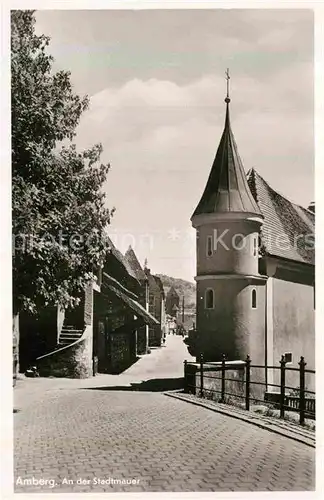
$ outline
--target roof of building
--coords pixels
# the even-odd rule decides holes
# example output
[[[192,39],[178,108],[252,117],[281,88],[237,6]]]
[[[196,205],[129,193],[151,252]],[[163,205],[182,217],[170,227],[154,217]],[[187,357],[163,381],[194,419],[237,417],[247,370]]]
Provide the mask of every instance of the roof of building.
[[[149,291],[149,293],[161,293],[160,290],[160,288],[156,280],[155,279],[154,275],[151,274],[149,269],[145,268],[146,277],[148,281]]]
[[[224,130],[218,148],[210,173],[205,189],[193,216],[211,213],[244,212],[261,215],[260,210],[253,197],[248,186],[245,173],[242,162],[240,158],[230,123],[229,108],[230,99],[226,97],[226,114]]]
[[[136,299],[137,299],[136,295],[131,292],[126,288],[122,285],[114,278],[107,273],[103,272],[103,287],[106,287],[113,295],[117,297],[128,307],[137,315],[141,317],[145,323],[152,326],[158,324],[158,320],[143,307]]]
[[[179,297],[180,298],[178,293],[173,285],[168,289],[167,294],[168,297],[172,296],[177,297]]]
[[[138,282],[138,278],[136,272],[135,272],[130,264],[129,260],[118,250],[109,236],[107,236],[108,241],[111,254],[121,263],[129,275],[136,279]]]
[[[125,254],[125,258],[127,261],[132,270],[136,277],[139,281],[143,281],[146,280],[146,275],[138,260],[136,255],[133,249],[130,244],[128,249]]]
[[[247,178],[248,184],[255,200],[258,204],[264,219],[261,229],[261,251],[271,255],[308,264],[314,264],[315,257],[314,244],[315,214],[311,211],[298,205],[293,203],[272,189],[264,179],[252,168],[248,173]]]

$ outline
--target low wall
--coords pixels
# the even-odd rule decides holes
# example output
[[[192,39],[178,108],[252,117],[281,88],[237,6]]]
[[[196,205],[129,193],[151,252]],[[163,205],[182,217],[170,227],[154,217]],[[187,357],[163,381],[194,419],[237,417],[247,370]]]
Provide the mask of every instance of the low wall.
[[[78,378],[80,379],[87,378],[93,375],[92,350],[92,326],[87,326],[81,339],[75,343],[37,359],[36,364],[40,375],[45,377],[50,376],[57,377]]]
[[[225,374],[225,402],[233,403],[243,405],[245,405],[246,384],[245,383],[245,369],[243,366],[242,368],[226,369]],[[217,401],[221,400],[221,387],[222,383],[221,380],[222,374],[221,369],[214,370],[204,369],[203,385],[204,391],[204,397]],[[250,398],[254,398],[264,400],[265,386],[256,385],[250,384]],[[199,394],[200,388],[200,372],[199,368],[196,374],[196,393]],[[253,382],[253,371],[251,368],[250,378]]]
[[[226,370],[226,378],[233,379],[233,380],[225,380],[225,392],[231,393],[231,396],[225,395],[225,401],[228,401],[232,398],[236,399],[240,402],[244,403],[244,397],[240,398],[239,396],[245,396],[245,384],[243,383],[244,377],[244,368],[241,369]],[[217,401],[221,400],[221,370],[210,371],[204,370],[203,389],[204,387],[204,396],[208,398]],[[200,371],[198,371],[196,375],[196,382],[197,390],[200,391]]]

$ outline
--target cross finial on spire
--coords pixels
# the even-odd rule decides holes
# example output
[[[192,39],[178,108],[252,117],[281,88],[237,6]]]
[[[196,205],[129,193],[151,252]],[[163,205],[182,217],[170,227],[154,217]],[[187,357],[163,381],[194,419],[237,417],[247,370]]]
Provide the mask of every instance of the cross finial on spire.
[[[225,102],[228,103],[230,102],[229,93],[229,83],[230,77],[229,73],[229,69],[228,67],[225,73],[226,74],[227,86],[227,95],[225,99]]]

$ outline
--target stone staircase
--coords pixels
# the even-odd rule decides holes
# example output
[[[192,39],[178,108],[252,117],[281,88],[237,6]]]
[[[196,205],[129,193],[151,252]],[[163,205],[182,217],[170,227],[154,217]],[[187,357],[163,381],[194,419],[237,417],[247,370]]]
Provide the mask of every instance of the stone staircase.
[[[62,328],[61,332],[59,336],[58,348],[60,348],[69,345],[78,340],[82,336],[83,332],[83,330],[76,329],[75,326],[70,325],[66,325],[64,324]]]

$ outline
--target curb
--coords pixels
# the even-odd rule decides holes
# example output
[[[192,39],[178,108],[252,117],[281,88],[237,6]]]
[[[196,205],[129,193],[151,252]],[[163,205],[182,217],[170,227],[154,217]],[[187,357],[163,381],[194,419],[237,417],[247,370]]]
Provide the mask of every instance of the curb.
[[[185,397],[181,396],[179,392],[178,393],[169,391],[164,393],[165,395],[194,405],[199,406],[218,413],[243,421],[274,433],[280,435],[298,442],[302,444],[306,445],[315,449],[316,448],[315,441],[315,435],[313,440],[312,438],[308,438],[299,434],[294,434],[294,431],[289,429],[285,430],[282,430],[278,428],[275,423],[273,425],[256,419],[254,416],[246,416],[242,414],[236,413],[230,410],[225,409],[217,407],[216,404],[212,406],[206,402]]]

